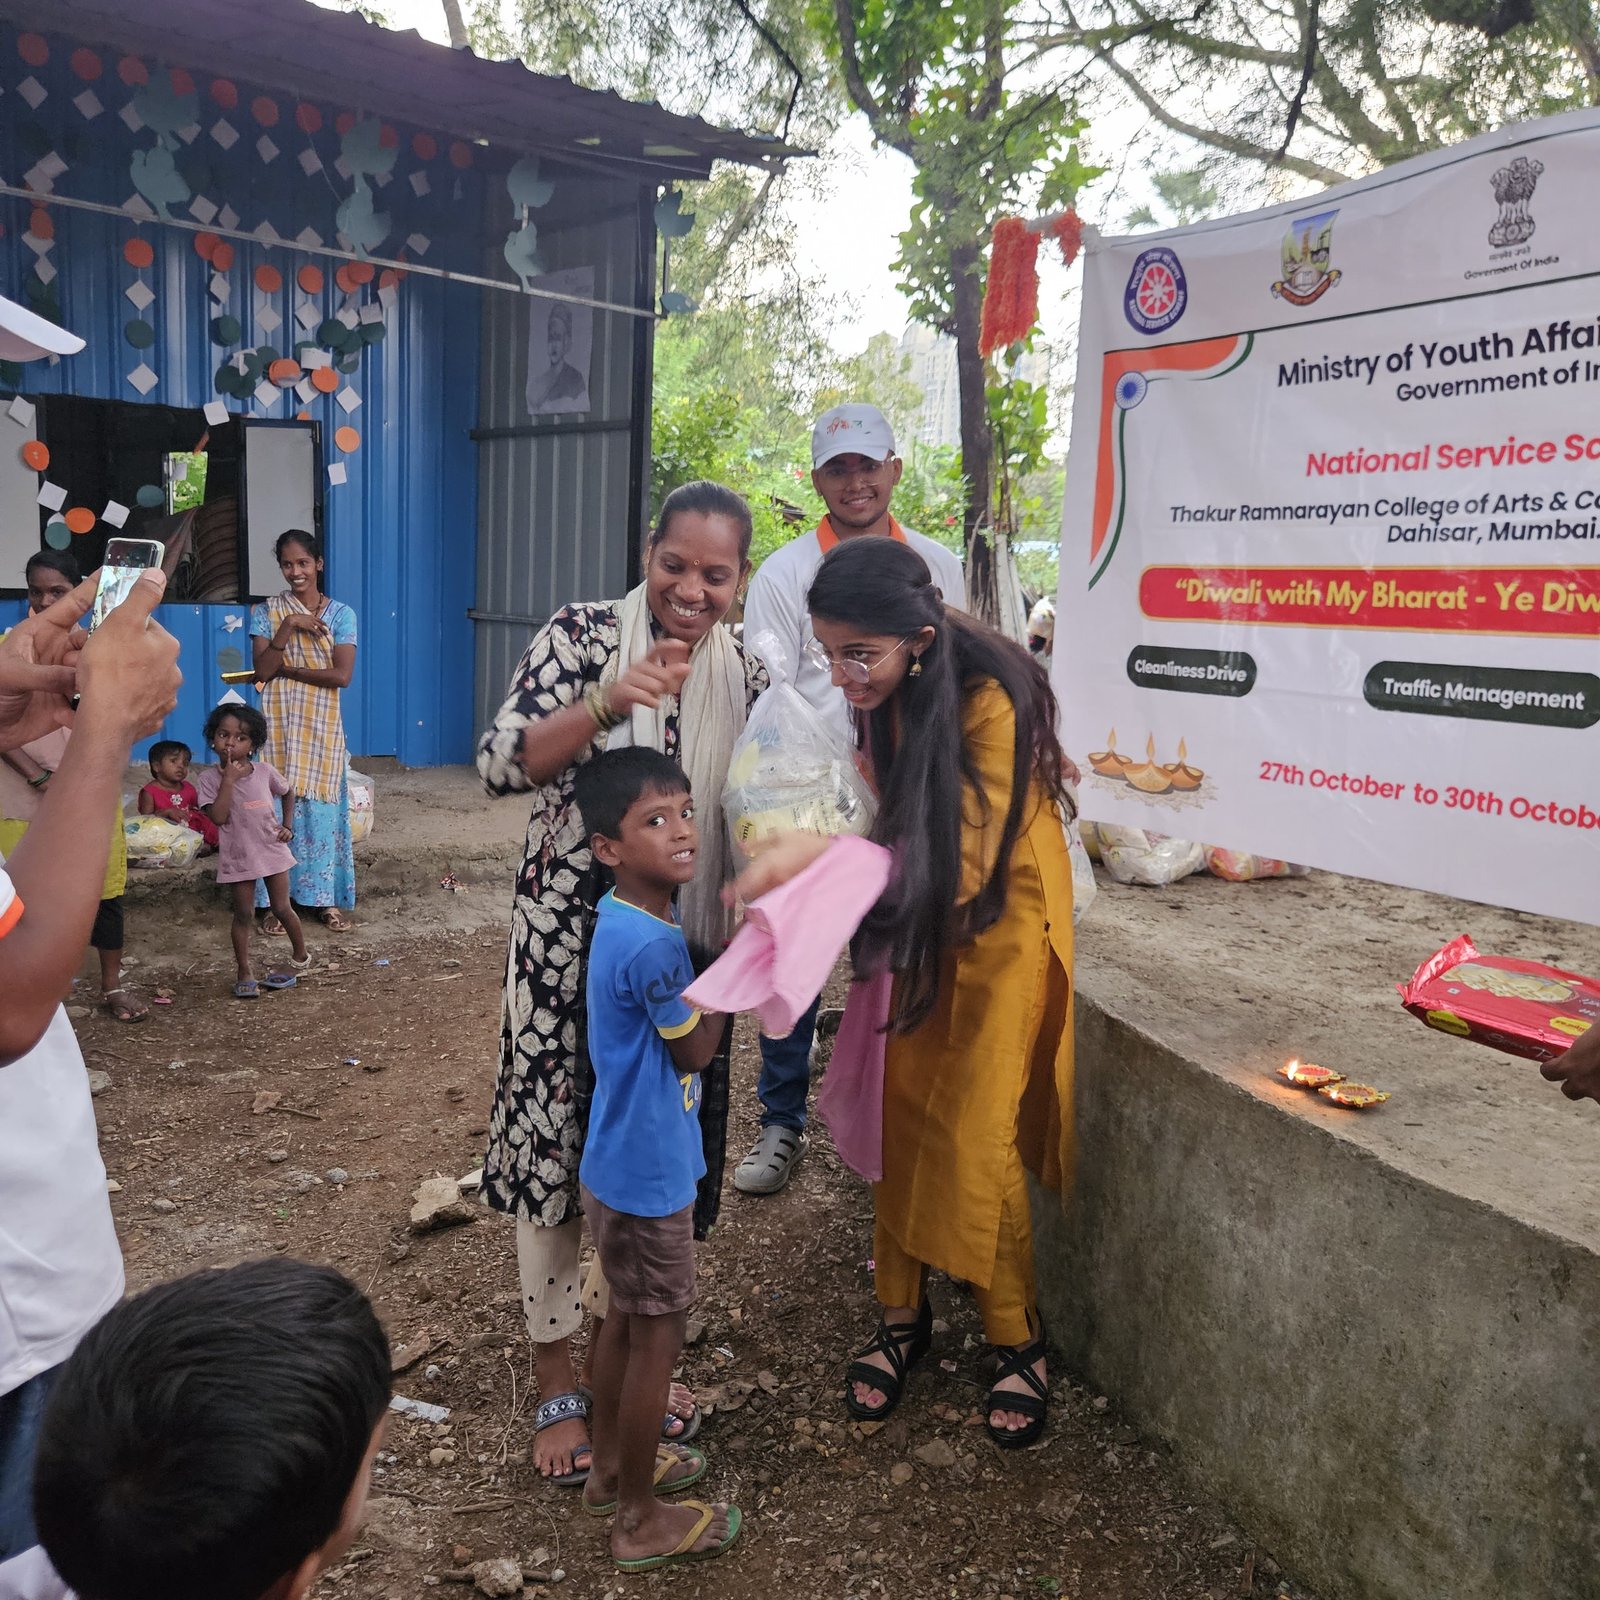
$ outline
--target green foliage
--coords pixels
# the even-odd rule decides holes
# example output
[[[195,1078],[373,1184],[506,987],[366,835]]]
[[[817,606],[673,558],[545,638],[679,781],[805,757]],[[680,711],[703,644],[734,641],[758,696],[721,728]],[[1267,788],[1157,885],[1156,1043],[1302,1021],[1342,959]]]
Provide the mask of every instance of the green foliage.
[[[893,510],[900,523],[941,543],[959,554],[964,551],[963,514],[965,494],[959,451],[951,447],[910,445],[905,448],[902,478],[893,495]]]
[[[1208,179],[1207,168],[1202,167],[1153,173],[1151,181],[1166,216],[1161,218],[1149,205],[1142,205],[1129,212],[1124,225],[1130,230],[1138,230],[1186,226],[1214,215],[1220,204],[1220,191]]]
[[[175,453],[168,458],[170,463],[168,488],[169,514],[177,514],[194,508],[204,503],[208,456],[203,453]],[[181,463],[186,475],[181,478],[172,477],[172,467]]]

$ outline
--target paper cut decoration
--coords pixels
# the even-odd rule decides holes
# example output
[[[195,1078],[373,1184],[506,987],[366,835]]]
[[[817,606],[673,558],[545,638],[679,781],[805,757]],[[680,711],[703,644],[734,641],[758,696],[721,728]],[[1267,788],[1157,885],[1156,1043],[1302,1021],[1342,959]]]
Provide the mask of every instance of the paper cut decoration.
[[[237,631],[243,625],[243,618],[237,614],[229,613],[224,616],[221,626],[223,631],[229,633]]]
[[[130,175],[136,190],[164,218],[169,217],[169,206],[180,204],[190,197],[188,186],[177,172],[172,153],[162,144],[151,149],[136,151],[131,160]]]
[[[298,159],[303,171],[307,177],[313,176],[324,168],[322,162],[315,149],[307,148],[300,155]]]
[[[507,175],[506,186],[514,205],[523,208],[539,208],[547,204],[554,192],[554,182],[541,178],[540,161],[535,157],[524,157],[514,164]]]
[[[537,248],[538,232],[532,221],[525,221],[520,228],[514,229],[508,234],[503,249],[505,260],[519,280],[524,291],[531,293],[535,282],[543,271],[543,263]]]
[[[242,336],[242,326],[239,319],[235,316],[224,314],[213,318],[210,327],[210,335],[213,342],[221,347],[238,343]]]
[[[256,148],[262,163],[269,163],[275,159],[280,152],[276,143],[267,135],[263,134],[256,140]]]
[[[347,471],[344,462],[336,462],[329,465],[327,469],[327,474],[330,485],[337,486],[345,484],[347,480]]]
[[[72,535],[64,519],[58,516],[53,516],[47,522],[44,534],[46,544],[53,549],[62,550],[69,547]]]
[[[138,311],[145,311],[155,299],[154,292],[141,280],[131,285],[125,292],[126,297]]]
[[[34,77],[28,76],[18,87],[18,92],[32,110],[37,110],[49,93]]]
[[[362,397],[347,385],[336,394],[336,401],[347,415],[351,414],[362,405]]]
[[[358,449],[360,445],[360,434],[356,429],[350,426],[341,426],[334,432],[334,443],[340,451],[348,454]]]
[[[399,153],[398,141],[386,144],[383,126],[378,120],[370,117],[357,120],[341,136],[341,157],[353,175],[372,175],[392,170]]]
[[[406,243],[409,249],[416,255],[425,255],[430,247],[431,241],[429,237],[419,232],[415,232],[408,236]]]
[[[410,184],[416,196],[420,198],[429,194],[431,187],[427,173],[421,169],[410,174],[409,179]]]
[[[24,462],[30,469],[41,472],[48,469],[50,458],[48,447],[42,442],[35,439],[27,442],[22,446],[21,455]]]
[[[24,426],[30,426],[34,421],[36,413],[35,405],[20,395],[16,395],[8,406],[8,414],[16,422]]]
[[[315,295],[322,292],[324,285],[324,276],[320,267],[313,265],[304,265],[297,271],[296,280],[301,290],[309,295]]]
[[[310,379],[317,390],[325,394],[334,392],[339,387],[339,374],[330,364],[314,368]]]
[[[336,215],[338,230],[350,242],[350,247],[360,254],[367,254],[376,249],[390,232],[390,215],[386,212],[380,213],[375,211],[372,193],[363,180],[358,176],[356,189],[339,206]]]
[[[216,705],[241,705],[247,703],[235,688],[230,687],[217,701]]]
[[[54,265],[49,260],[41,258],[34,268],[35,274],[41,283],[48,285],[56,278],[58,272]]]
[[[202,408],[206,422],[213,427],[226,424],[229,419],[229,414],[226,406],[221,401],[209,401]]]
[[[310,377],[306,375],[295,386],[296,396],[305,404],[309,404],[315,399],[317,391],[315,386]]]
[[[237,229],[240,219],[238,213],[230,206],[224,205],[218,214],[217,220],[222,227],[229,230]]]
[[[192,216],[203,224],[209,224],[216,218],[218,207],[202,194],[195,197],[189,208]]]
[[[155,509],[164,505],[165,501],[165,495],[161,486],[154,484],[147,484],[142,486],[137,490],[135,498],[136,504],[144,509]]]
[[[159,382],[158,376],[148,365],[141,363],[135,370],[127,375],[127,381],[142,395],[148,394]]]
[[[302,364],[308,371],[316,369],[326,369],[332,366],[332,358],[326,350],[310,347],[305,350],[302,359]]]
[[[96,521],[95,515],[86,507],[72,507],[65,512],[64,519],[69,530],[76,535],[88,534],[94,528]]]
[[[73,103],[86,120],[92,120],[103,113],[104,105],[92,89],[86,89],[75,97]]]
[[[301,302],[295,313],[295,320],[304,331],[309,332],[322,320],[320,308],[311,300]]]
[[[323,240],[320,234],[308,225],[296,237],[296,241],[302,248],[311,249],[322,248]],[[321,275],[319,271],[318,276],[319,288],[321,280]]]
[[[253,397],[258,405],[269,409],[279,400],[279,391],[276,386],[264,378],[255,388]]]
[[[588,385],[593,335],[593,311],[591,307],[537,297],[538,287],[590,299],[594,293],[594,267],[580,267],[549,274],[534,284],[535,296],[530,302],[529,359],[526,401],[530,416],[587,412],[591,407]]]
[[[686,213],[681,210],[683,198],[681,191],[669,190],[657,203],[654,209],[654,217],[658,231],[669,239],[683,237],[692,230],[695,220],[695,213]]]
[[[121,108],[118,114],[130,131],[136,133],[143,130],[144,126],[134,101],[130,101]]]
[[[113,527],[120,528],[124,526],[130,513],[128,507],[113,500],[108,501],[101,514],[101,520]]]
[[[282,318],[275,309],[269,306],[265,306],[258,309],[256,317],[257,326],[262,331],[270,334],[276,331],[282,324]]]
[[[155,343],[155,331],[149,322],[142,319],[131,319],[124,325],[124,336],[127,342],[132,348],[141,350],[150,348]]]
[[[270,264],[261,264],[256,267],[253,274],[253,280],[258,291],[264,295],[274,295],[282,290],[283,284],[282,275],[278,268]]]
[[[212,297],[220,303],[224,303],[228,300],[231,290],[230,282],[225,275],[219,272],[212,276],[209,287]]]
[[[146,239],[136,237],[127,240],[123,248],[123,255],[126,262],[137,269],[146,269],[152,265],[154,257],[153,247]]]
[[[231,149],[238,141],[240,136],[236,128],[225,119],[220,119],[212,126],[211,135],[215,142],[225,151]]]
[[[49,510],[58,511],[64,504],[68,494],[64,487],[50,482],[42,484],[37,496],[37,503]]]
[[[378,302],[374,301],[361,306],[358,316],[359,323],[368,325],[383,322],[383,307]]]

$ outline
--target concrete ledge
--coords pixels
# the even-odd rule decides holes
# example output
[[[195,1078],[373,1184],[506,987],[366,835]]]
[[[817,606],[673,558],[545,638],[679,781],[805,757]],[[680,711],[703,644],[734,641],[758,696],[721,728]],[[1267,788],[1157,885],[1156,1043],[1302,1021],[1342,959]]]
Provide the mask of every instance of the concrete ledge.
[[[1079,931],[1078,1102],[1081,1166],[1069,1205],[1036,1204],[1044,1310],[1066,1359],[1172,1446],[1187,1470],[1285,1564],[1326,1596],[1384,1600],[1594,1600],[1600,1582],[1600,1107],[1569,1105],[1526,1063],[1431,1033],[1401,1011],[1391,985],[1448,936],[1470,930],[1483,949],[1600,970],[1600,931],[1317,874],[1307,882],[1235,886],[1198,878],[1166,890],[1111,889]],[[1290,1054],[1322,1062],[1395,1091],[1377,1113],[1342,1112],[1268,1076]]]

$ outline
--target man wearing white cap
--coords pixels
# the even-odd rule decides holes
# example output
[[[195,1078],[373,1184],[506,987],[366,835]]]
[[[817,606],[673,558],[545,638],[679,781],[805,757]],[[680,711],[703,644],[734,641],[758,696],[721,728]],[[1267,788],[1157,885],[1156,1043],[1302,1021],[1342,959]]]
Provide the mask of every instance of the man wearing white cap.
[[[906,543],[922,556],[948,604],[966,607],[964,572],[958,555],[930,538],[903,528],[891,513],[891,498],[903,472],[891,427],[881,411],[871,404],[855,403],[836,406],[819,417],[812,432],[812,484],[828,510],[813,534],[796,539],[765,558],[752,581],[746,605],[743,642],[761,655],[765,636],[776,638],[778,660],[767,663],[775,676],[782,672],[843,740],[854,742],[843,691],[833,685],[831,671],[807,654],[812,632],[806,599],[822,559],[842,539],[885,536]],[[817,1007],[814,1003],[786,1039],[761,1038],[762,1066],[758,1089],[762,1106],[761,1131],[756,1144],[734,1173],[734,1187],[747,1194],[768,1195],[783,1189],[806,1150],[806,1104]]]
[[[59,1000],[70,984],[98,905],[114,815],[133,742],[157,728],[177,701],[177,642],[150,618],[166,587],[162,573],[152,570],[86,643],[77,625],[93,602],[93,579],[0,638],[0,752],[70,724],[77,732],[23,842],[0,868],[0,1595],[42,1595],[61,1591],[34,1539],[30,1503],[33,1445],[53,1374],[92,1325],[121,1297],[123,1277],[83,1058]],[[77,353],[84,341],[0,297],[0,360],[24,360]]]

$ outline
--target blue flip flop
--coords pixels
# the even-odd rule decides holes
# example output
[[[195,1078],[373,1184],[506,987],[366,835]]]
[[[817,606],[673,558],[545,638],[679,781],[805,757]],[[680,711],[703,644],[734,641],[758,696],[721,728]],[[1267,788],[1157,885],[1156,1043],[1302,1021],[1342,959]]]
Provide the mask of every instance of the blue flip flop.
[[[280,972],[271,972],[264,981],[267,988],[275,991],[291,989],[297,986],[298,980],[296,976],[290,973]]]
[[[234,998],[242,1000],[254,1000],[260,998],[260,987],[255,979],[237,981],[234,986],[232,992]]]

